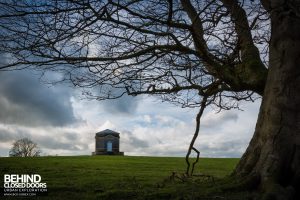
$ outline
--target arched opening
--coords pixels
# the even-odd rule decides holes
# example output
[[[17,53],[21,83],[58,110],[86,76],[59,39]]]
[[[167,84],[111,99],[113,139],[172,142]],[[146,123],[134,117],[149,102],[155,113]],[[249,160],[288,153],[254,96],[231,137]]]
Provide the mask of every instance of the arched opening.
[[[112,152],[112,143],[113,142],[109,141],[107,143],[107,152]]]

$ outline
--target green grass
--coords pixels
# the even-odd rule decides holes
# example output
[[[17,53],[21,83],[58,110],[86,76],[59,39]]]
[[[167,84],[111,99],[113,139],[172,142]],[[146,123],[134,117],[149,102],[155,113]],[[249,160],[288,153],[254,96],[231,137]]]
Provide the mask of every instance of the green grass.
[[[1,177],[5,174],[40,174],[42,177],[42,182],[47,182],[48,192],[48,197],[38,197],[42,199],[145,199],[208,199],[218,195],[227,195],[218,190],[218,183],[231,173],[239,159],[207,158],[201,158],[195,170],[195,174],[202,174],[214,176],[215,183],[211,177],[198,177],[191,179],[186,179],[183,183],[180,179],[170,180],[170,175],[175,171],[177,175],[183,173],[185,169],[185,163],[184,158],[164,157],[141,157],[119,156],[74,156],[70,157],[47,157],[25,158],[0,158],[0,167]],[[3,178],[1,178],[1,188],[3,185]]]

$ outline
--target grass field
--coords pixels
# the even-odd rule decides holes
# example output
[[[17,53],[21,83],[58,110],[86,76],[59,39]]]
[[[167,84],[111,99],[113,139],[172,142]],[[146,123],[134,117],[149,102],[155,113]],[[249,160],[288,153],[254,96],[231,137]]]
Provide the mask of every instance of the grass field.
[[[112,200],[130,199],[215,199],[219,198],[232,199],[237,195],[236,199],[240,199],[241,194],[224,194],[224,192],[218,189],[220,184],[225,177],[231,173],[239,159],[205,158],[201,158],[194,173],[197,174],[211,175],[212,177],[201,176],[183,181],[177,178],[170,180],[170,175],[174,172],[179,175],[184,172],[185,166],[184,158],[164,157],[141,157],[119,156],[74,156],[70,157],[47,157],[25,158],[0,158],[0,167],[1,177],[5,174],[40,174],[42,178],[42,182],[47,182],[48,196],[38,198],[43,199],[114,199]],[[1,188],[3,185],[3,178],[1,178]],[[242,195],[247,196],[244,192]]]

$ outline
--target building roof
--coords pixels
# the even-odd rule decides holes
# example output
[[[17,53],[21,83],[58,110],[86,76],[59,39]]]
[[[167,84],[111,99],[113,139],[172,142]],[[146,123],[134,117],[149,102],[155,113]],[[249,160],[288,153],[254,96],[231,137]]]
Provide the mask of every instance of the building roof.
[[[119,133],[111,130],[110,129],[106,129],[102,131],[96,133],[96,136],[101,137],[108,136],[106,135],[111,135],[117,137],[119,137]]]

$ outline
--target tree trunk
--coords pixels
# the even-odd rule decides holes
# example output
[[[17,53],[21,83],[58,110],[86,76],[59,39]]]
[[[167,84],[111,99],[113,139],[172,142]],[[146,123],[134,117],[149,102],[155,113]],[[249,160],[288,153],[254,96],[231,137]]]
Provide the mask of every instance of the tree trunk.
[[[278,199],[282,200],[291,199],[300,199],[300,125],[300,23],[299,10],[299,6],[296,5],[292,6],[286,3],[279,6],[271,11],[271,28],[270,59],[268,76],[254,135],[246,151],[242,157],[233,174],[250,182],[251,180],[254,187],[264,194],[263,199]]]

